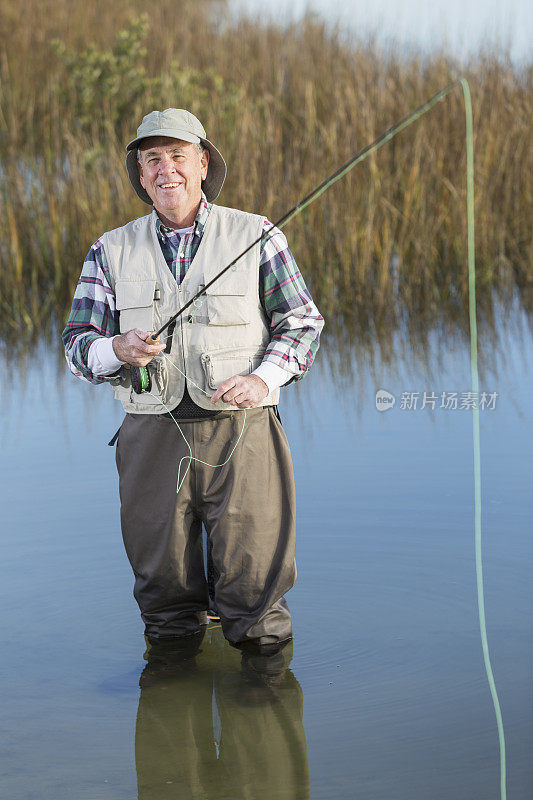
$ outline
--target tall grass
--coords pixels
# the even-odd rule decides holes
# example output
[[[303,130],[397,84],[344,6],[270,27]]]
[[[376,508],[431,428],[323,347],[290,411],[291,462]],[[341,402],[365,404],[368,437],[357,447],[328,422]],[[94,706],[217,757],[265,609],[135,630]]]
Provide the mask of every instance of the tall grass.
[[[85,252],[101,233],[148,211],[131,190],[123,164],[124,148],[145,113],[154,108],[187,107],[198,116],[229,162],[228,178],[218,202],[277,217],[354,152],[460,74],[471,83],[475,120],[476,242],[481,316],[490,319],[494,291],[506,298],[519,289],[522,302],[531,312],[533,176],[533,65],[517,71],[503,54],[482,54],[463,64],[440,52],[425,58],[382,50],[374,42],[348,41],[312,16],[288,27],[229,17],[225,3],[154,0],[143,18],[141,1],[4,0],[0,8],[0,290],[2,339],[35,334],[48,322],[65,318]],[[298,218],[285,232],[331,330],[343,335],[346,346],[405,324],[413,330],[421,324],[466,327],[466,251],[464,115],[459,90],[352,172]]]

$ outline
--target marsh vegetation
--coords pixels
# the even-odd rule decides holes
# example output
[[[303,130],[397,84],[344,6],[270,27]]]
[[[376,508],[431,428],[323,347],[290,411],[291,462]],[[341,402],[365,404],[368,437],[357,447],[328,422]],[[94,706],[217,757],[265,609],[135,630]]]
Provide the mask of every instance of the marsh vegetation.
[[[104,231],[147,212],[129,186],[123,164],[124,148],[146,111],[170,106],[187,107],[198,115],[228,161],[228,177],[219,201],[276,218],[347,158],[460,74],[471,83],[475,117],[476,249],[480,316],[490,323],[495,292],[504,301],[519,293],[521,305],[532,310],[532,284],[533,66],[516,69],[503,54],[481,54],[467,63],[458,63],[441,51],[428,58],[385,51],[371,41],[350,40],[312,16],[289,28],[230,16],[225,3],[154,0],[145,16],[141,0],[84,3],[79,0],[4,0],[0,10],[0,253],[1,339],[37,338],[48,327],[63,326],[82,261],[91,243]],[[291,245],[321,309],[329,321],[329,335],[338,335],[346,347],[377,332],[440,326],[444,330],[467,331],[467,302],[464,114],[459,90],[353,171],[285,229]]]

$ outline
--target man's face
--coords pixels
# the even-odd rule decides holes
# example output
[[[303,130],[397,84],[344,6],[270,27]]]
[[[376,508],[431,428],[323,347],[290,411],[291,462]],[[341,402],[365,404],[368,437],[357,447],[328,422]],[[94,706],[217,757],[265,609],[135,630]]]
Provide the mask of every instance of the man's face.
[[[164,222],[183,224],[183,227],[193,222],[201,199],[201,183],[207,175],[209,153],[205,149],[201,156],[195,144],[166,137],[153,137],[142,141],[139,150],[140,161],[139,165],[140,181]],[[192,214],[193,220],[188,221]]]

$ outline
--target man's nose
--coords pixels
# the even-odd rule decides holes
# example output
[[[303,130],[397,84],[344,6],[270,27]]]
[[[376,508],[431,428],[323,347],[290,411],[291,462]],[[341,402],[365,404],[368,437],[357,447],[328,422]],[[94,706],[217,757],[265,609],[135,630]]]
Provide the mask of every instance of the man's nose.
[[[167,158],[163,157],[159,163],[159,174],[163,175],[175,172],[175,164],[174,160],[170,157]]]

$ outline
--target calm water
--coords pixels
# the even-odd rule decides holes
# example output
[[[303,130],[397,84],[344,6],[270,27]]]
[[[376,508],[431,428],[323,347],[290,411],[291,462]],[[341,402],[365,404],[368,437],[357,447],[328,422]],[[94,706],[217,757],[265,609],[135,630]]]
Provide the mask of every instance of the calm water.
[[[293,453],[298,495],[298,582],[288,596],[293,615],[295,638],[290,669],[264,677],[225,644],[217,626],[208,631],[195,665],[154,681],[144,671],[142,626],[132,594],[132,576],[121,544],[114,450],[106,445],[123,418],[108,390],[83,384],[56,368],[56,356],[46,352],[22,374],[10,373],[16,395],[4,396],[1,459],[3,499],[3,553],[0,582],[3,642],[0,794],[11,800],[197,799],[340,800],[498,800],[499,768],[497,729],[482,660],[475,593],[471,414],[466,410],[440,409],[440,393],[469,391],[468,351],[451,351],[436,337],[423,364],[404,352],[389,367],[359,364],[352,379],[332,377],[324,347],[321,362],[306,380],[284,392],[281,411]],[[496,350],[487,343],[481,389],[497,395],[495,408],[481,411],[484,574],[489,642],[507,738],[508,798],[526,800],[533,796],[533,668],[531,571],[533,563],[530,449],[533,399],[533,339],[524,327],[502,337]],[[402,409],[402,392],[437,394],[436,409]],[[380,387],[396,396],[396,405],[385,413],[376,411],[375,394]]]

